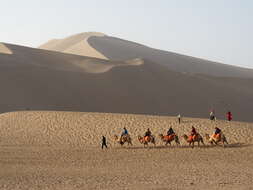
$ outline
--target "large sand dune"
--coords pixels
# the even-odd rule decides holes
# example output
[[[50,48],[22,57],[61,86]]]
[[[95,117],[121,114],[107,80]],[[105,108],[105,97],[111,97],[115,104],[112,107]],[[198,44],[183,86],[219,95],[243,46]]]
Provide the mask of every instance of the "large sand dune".
[[[243,189],[247,190],[252,188],[253,170],[252,166],[253,152],[253,123],[228,122],[222,121],[213,122],[203,119],[183,118],[182,124],[178,125],[176,119],[172,117],[147,116],[141,115],[88,113],[60,112],[46,112],[42,111],[34,112],[17,112],[1,114],[0,119],[1,128],[0,133],[0,189],[7,189],[125,189],[212,189]],[[193,124],[201,134],[212,133],[215,126],[221,127],[230,144],[224,148],[219,146],[213,147],[208,145],[200,148],[189,148],[180,136],[181,146],[165,147],[161,141],[157,139],[157,148],[144,148],[137,140],[137,135],[142,134],[149,127],[157,138],[158,133],[165,133],[169,126],[172,126],[178,135],[189,132]],[[122,148],[112,140],[114,134],[119,135],[123,127],[127,127],[133,139],[133,146]],[[105,135],[108,140],[109,150],[101,150],[100,145],[101,135]]]
[[[69,53],[79,55],[92,57],[104,59],[108,59],[106,57],[95,49],[88,43],[88,39],[93,36],[104,36],[104,34],[95,32],[88,32],[86,33],[82,33],[78,34],[62,39],[55,39],[51,40],[45,44],[42,45],[38,48],[49,50],[59,51],[65,53]]]
[[[4,45],[14,53],[12,54],[0,54],[0,84],[1,88],[0,99],[0,111],[3,112],[28,109],[33,110],[50,110],[99,112],[132,113],[152,114],[175,115],[179,113],[185,116],[198,117],[208,117],[208,111],[212,108],[216,109],[217,117],[224,119],[226,110],[230,109],[234,115],[234,120],[249,121],[253,121],[252,117],[253,97],[253,80],[249,79],[213,77],[202,75],[190,74],[170,71],[168,68],[162,65],[153,63],[147,60],[115,61],[111,61],[44,50],[36,49],[13,45],[7,44]]]
[[[101,58],[107,58],[111,60],[125,60],[138,58],[142,58],[151,61],[151,62],[161,64],[167,67],[172,71],[189,73],[211,75],[211,76],[228,77],[253,78],[253,70],[214,62],[175,53],[151,48],[140,44],[125,40],[109,36],[99,33],[83,33],[75,35],[66,38],[59,41],[50,41],[39,48],[45,49],[64,52]],[[90,53],[88,49],[92,49],[92,52],[97,52],[94,54]],[[77,44],[71,48],[70,48],[73,44]]]

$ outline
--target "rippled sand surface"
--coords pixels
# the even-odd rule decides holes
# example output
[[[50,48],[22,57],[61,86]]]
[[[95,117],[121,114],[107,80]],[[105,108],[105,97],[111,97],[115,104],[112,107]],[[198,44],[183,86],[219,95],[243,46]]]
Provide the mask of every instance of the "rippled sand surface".
[[[0,189],[161,189],[253,189],[253,182],[253,123],[247,123],[219,121],[213,122],[203,119],[183,118],[183,123],[179,125],[176,118],[140,115],[116,114],[84,113],[75,112],[14,112],[0,115]],[[188,134],[193,124],[201,134],[212,133],[215,126],[221,127],[230,144],[225,147],[208,145],[199,147],[191,148],[185,143],[181,137],[184,133]],[[181,146],[177,148],[173,143],[172,147],[165,147],[158,137],[158,133],[165,133],[169,126],[173,126],[176,133],[180,136]],[[150,145],[147,149],[137,141],[137,136],[143,134],[148,127],[158,139],[156,147]],[[119,135],[123,127],[127,127],[133,140],[133,146],[126,146],[122,147],[114,141],[114,134]],[[106,136],[108,141],[108,150],[101,150],[100,143],[102,134]]]

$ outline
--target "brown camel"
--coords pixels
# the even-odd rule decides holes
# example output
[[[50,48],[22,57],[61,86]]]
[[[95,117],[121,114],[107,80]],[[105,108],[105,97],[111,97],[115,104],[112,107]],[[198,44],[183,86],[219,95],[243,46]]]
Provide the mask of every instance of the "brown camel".
[[[198,146],[200,146],[200,142],[204,145],[205,145],[202,137],[200,134],[194,135],[193,138],[189,138],[185,133],[182,137],[185,139],[188,144],[189,142],[189,146],[193,146],[191,147],[194,148],[194,143],[197,142],[198,144]]]
[[[213,144],[217,145],[221,142],[224,148],[226,142],[226,144],[228,144],[227,140],[224,134],[222,132],[218,137],[214,135],[210,136],[209,135],[209,134],[204,135],[206,136],[206,139],[210,144],[214,145]]]
[[[144,147],[149,145],[148,144],[148,143],[152,143],[155,147],[156,144],[155,139],[155,137],[151,135],[152,136],[147,136],[143,137],[139,135],[138,138],[139,142],[142,144],[144,144]]]
[[[116,136],[118,135],[114,135],[115,141],[117,142],[122,146],[126,143],[128,143],[128,145],[134,145],[132,144],[132,140],[130,136],[131,135],[124,135],[121,137]]]
[[[176,134],[172,135],[166,135],[164,136],[163,134],[159,134],[159,136],[164,143],[165,141],[165,145],[166,145],[170,144],[171,146],[171,142],[174,141],[175,141],[177,145],[180,145],[180,142],[178,136]]]

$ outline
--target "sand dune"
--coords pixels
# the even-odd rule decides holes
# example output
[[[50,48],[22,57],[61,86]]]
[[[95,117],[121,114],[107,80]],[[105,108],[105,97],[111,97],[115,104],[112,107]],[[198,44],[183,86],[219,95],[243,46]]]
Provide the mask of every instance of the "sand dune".
[[[104,59],[125,61],[130,59],[141,58],[157,64],[161,64],[165,66],[172,71],[193,74],[201,74],[213,76],[226,77],[253,78],[253,70],[219,63],[197,58],[166,51],[155,49],[133,42],[109,36],[99,33],[83,33],[74,35],[59,41],[54,41],[55,43],[51,41],[39,47],[45,49],[69,53],[94,57],[100,58]]]
[[[252,162],[253,154],[253,123],[228,122],[222,121],[213,122],[203,119],[183,118],[183,123],[178,125],[175,117],[166,117],[139,115],[88,113],[30,111],[28,112],[17,112],[1,114],[0,119],[1,128],[0,133],[0,177],[0,188],[5,189],[108,189],[206,189],[251,189],[253,176]],[[148,126],[156,137],[160,133],[165,133],[169,126],[173,126],[174,130],[180,135],[188,133],[193,124],[201,134],[212,133],[215,126],[219,126],[227,137],[229,144],[226,148],[208,146],[192,149],[181,139],[181,147],[172,146],[166,148],[161,141],[157,139],[157,148],[144,148],[137,140],[137,134],[143,134]],[[123,127],[127,127],[133,139],[133,146],[122,148],[112,140],[114,134],[119,135]],[[105,135],[108,140],[109,149],[101,151],[100,145],[101,135]]]
[[[6,47],[3,43],[0,43],[0,53],[5,54],[12,54],[12,51]]]
[[[38,48],[43,49],[57,51],[59,51],[65,53],[69,53],[79,55],[92,57],[104,59],[108,59],[106,57],[95,49],[88,43],[88,39],[93,36],[104,36],[104,34],[95,32],[89,32],[85,33],[82,33],[78,34],[62,39],[57,39],[51,40],[45,44],[42,45]]]
[[[107,36],[98,36],[100,37],[93,36],[88,39],[89,44],[95,49],[100,52],[111,60],[125,60],[134,58],[139,57],[150,60],[150,61],[164,65],[173,71],[180,72],[203,74],[207,75],[223,77],[232,77],[249,78],[253,78],[253,70],[251,69],[242,68],[210,61],[193,57],[175,53],[156,49],[151,48],[143,45],[113,37]]]
[[[4,45],[14,53],[10,55],[4,54],[0,54],[0,86],[2,87],[0,95],[0,112],[4,112],[29,109],[34,110],[84,111],[89,112],[137,113],[142,114],[176,115],[180,113],[185,116],[206,118],[210,109],[214,107],[218,118],[224,119],[226,111],[231,110],[234,115],[234,120],[248,121],[252,121],[253,94],[252,79],[226,78],[213,77],[202,75],[197,75],[170,71],[165,66],[153,63],[147,60],[139,59],[128,61],[112,61],[68,54],[7,44]]]

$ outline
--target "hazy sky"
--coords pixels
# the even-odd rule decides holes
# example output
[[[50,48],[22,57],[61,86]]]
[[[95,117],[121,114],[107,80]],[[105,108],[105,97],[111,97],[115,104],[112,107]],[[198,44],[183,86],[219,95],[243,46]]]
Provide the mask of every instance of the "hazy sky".
[[[62,38],[77,33],[89,31],[95,31],[133,41],[156,48],[221,62],[228,64],[244,66],[253,68],[253,0],[0,0],[0,41],[3,42],[35,47],[53,38]]]

